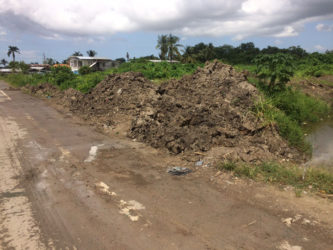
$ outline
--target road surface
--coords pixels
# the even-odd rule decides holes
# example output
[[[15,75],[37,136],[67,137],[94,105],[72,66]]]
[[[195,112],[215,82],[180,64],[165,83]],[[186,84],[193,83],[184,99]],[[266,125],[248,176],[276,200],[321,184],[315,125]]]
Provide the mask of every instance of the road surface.
[[[58,111],[46,102],[11,88],[0,80],[0,248],[5,249],[296,249],[333,249],[333,213],[332,202],[315,196],[305,195],[301,198],[296,198],[293,192],[262,184],[235,178],[210,167],[199,167],[191,174],[184,176],[172,176],[165,172],[168,167],[180,164],[187,164],[179,158],[169,156],[142,144],[114,134],[108,135],[100,133],[93,127],[87,125],[67,112]]]

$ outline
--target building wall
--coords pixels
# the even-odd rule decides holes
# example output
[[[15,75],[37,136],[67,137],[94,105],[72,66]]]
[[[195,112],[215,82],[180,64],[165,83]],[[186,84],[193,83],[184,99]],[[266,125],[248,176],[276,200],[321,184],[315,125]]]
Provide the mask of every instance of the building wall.
[[[80,60],[75,58],[70,58],[70,61],[69,61],[72,71],[77,71],[83,66],[89,66],[93,64],[96,60]],[[96,64],[98,70],[105,70],[110,68],[114,66],[114,62],[110,60],[111,61],[101,60],[97,60],[98,61],[97,66]]]

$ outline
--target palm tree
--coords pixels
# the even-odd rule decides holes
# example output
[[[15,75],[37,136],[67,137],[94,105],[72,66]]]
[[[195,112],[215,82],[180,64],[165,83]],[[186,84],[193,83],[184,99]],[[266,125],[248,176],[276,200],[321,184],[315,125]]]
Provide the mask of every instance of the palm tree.
[[[89,57],[93,57],[98,53],[96,51],[92,50],[88,50],[87,53]]]
[[[1,64],[4,66],[6,66],[8,62],[4,59],[2,59],[0,63]]]
[[[180,39],[178,39],[180,38],[171,34],[170,33],[167,40],[168,42],[168,58],[171,62],[176,56],[180,56],[180,53],[178,49],[179,47],[183,47],[183,45],[179,44],[178,43]]]
[[[83,56],[83,55],[80,51],[76,51],[71,55],[74,56]]]
[[[14,63],[15,61],[15,53],[19,53],[20,55],[20,51],[18,47],[14,46],[9,46],[9,48],[7,54],[9,58],[12,54],[13,60]]]
[[[160,49],[160,54],[159,56],[161,60],[165,60],[166,58],[166,56],[168,52],[168,36],[166,35],[159,35],[158,38],[158,43],[156,47],[158,49]]]

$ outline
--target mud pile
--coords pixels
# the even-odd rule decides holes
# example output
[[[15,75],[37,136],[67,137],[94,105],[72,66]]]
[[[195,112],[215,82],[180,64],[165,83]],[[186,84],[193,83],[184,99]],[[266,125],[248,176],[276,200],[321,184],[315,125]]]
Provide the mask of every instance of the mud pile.
[[[159,97],[156,102],[149,103],[132,122],[132,126],[129,136],[145,142],[157,148],[165,148],[176,154],[184,152],[207,151],[214,147],[234,148],[233,153],[230,157],[248,161],[255,161],[261,158],[271,159],[281,156],[287,158],[292,155],[288,146],[278,135],[277,131],[273,126],[265,127],[252,111],[253,104],[259,96],[256,88],[246,81],[245,75],[237,72],[230,66],[215,61],[198,70],[193,75],[184,77],[180,80],[174,80],[163,83],[158,90]]]
[[[117,74],[113,74],[108,76],[91,91],[83,96],[80,92],[73,90],[64,97],[65,100],[70,100],[68,103],[71,111],[81,114],[86,117],[108,125],[108,126],[114,124],[114,116],[117,114],[136,115],[140,112],[141,108],[147,105],[147,103],[153,102],[157,97],[156,91],[157,87],[152,84],[149,80],[145,79],[141,73],[127,72],[129,73]]]
[[[112,74],[100,83],[89,93],[83,94],[73,89],[68,89],[59,96],[59,90],[54,90],[57,101],[83,118],[97,124],[111,126],[117,123],[118,115],[125,115],[131,125],[127,135],[132,138],[158,148],[166,149],[175,154],[185,153],[192,154],[197,151],[206,152],[215,152],[213,157],[235,160],[242,160],[247,162],[288,158],[294,159],[300,156],[297,150],[289,148],[287,144],[279,135],[275,127],[271,125],[267,126],[251,111],[255,101],[259,96],[257,89],[246,81],[246,76],[235,71],[231,66],[216,62],[206,64],[204,68],[199,68],[193,75],[185,76],[179,80],[173,80],[165,82],[159,87],[143,77],[141,73]],[[52,86],[36,87],[35,93],[51,91]]]

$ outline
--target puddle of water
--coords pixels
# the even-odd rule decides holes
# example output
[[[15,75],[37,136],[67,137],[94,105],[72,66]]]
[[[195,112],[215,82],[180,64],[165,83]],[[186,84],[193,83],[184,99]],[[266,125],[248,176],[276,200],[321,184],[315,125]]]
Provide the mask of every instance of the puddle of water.
[[[313,150],[312,154],[312,158],[309,162],[311,165],[327,167],[333,170],[333,120],[330,120],[320,124],[312,129],[312,132],[307,136],[307,140],[311,143]]]

